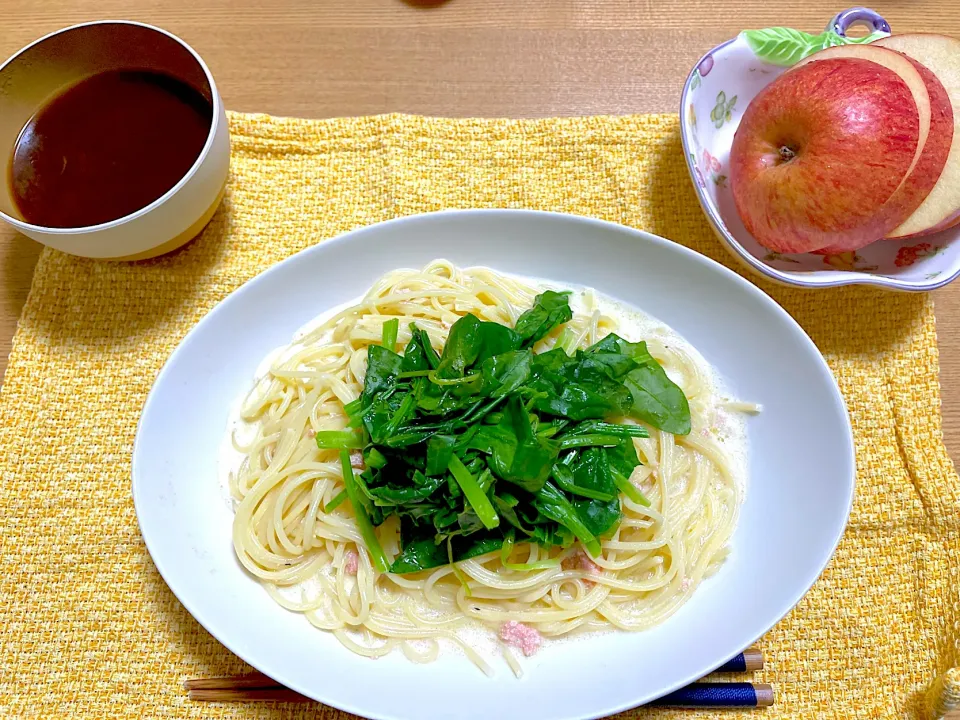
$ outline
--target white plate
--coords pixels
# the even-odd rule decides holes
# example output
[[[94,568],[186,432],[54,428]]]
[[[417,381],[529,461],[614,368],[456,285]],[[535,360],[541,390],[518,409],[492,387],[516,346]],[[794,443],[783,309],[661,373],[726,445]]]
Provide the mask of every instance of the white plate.
[[[845,407],[831,373],[813,343],[789,315],[751,283],[709,259],[667,240],[612,224],[568,215],[499,210],[448,212],[405,218],[358,230],[310,248],[268,270],[232,294],[190,332],[159,375],[141,416],[133,457],[133,495],[144,540],[160,573],[191,614],[231,651],[286,686],[329,705],[370,718],[470,718],[515,717],[557,720],[603,716],[643,703],[693,681],[748,646],[788,612],[819,576],[841,537],[851,506],[855,474],[853,440]],[[411,664],[398,652],[376,661],[355,656],[300,616],[280,609],[236,561],[231,542],[232,512],[224,501],[217,475],[217,458],[232,402],[250,387],[256,368],[269,351],[290,341],[296,330],[318,313],[362,294],[383,272],[402,267],[419,267],[440,256],[462,266],[476,265],[594,288],[652,314],[682,334],[719,370],[736,396],[763,404],[765,412],[748,422],[750,479],[730,558],[679,612],[659,627],[643,633],[609,633],[546,648],[528,662],[526,676],[518,681],[502,663],[495,678],[487,678],[465,659],[449,653],[432,665]]]

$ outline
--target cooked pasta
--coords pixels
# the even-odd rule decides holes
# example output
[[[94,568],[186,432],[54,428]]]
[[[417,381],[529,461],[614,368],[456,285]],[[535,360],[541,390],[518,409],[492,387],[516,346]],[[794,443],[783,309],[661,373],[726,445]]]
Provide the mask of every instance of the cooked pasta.
[[[398,270],[381,277],[360,302],[311,324],[292,344],[274,354],[237,412],[230,439],[238,460],[226,472],[236,511],[232,539],[240,562],[283,608],[304,614],[311,624],[334,634],[350,650],[372,658],[398,649],[414,662],[434,661],[446,641],[455,644],[486,673],[493,670],[474,642],[477,626],[528,653],[540,640],[611,628],[635,631],[655,626],[673,614],[723,562],[736,523],[742,490],[743,428],[737,414],[756,408],[724,397],[711,369],[693,349],[669,330],[587,290],[575,293],[574,317],[564,328],[564,342],[583,349],[617,329],[629,340],[642,340],[689,400],[692,432],[678,437],[649,426],[649,437],[633,439],[641,463],[629,479],[650,501],[649,507],[621,494],[622,520],[612,536],[602,539],[602,554],[591,558],[579,546],[546,548],[529,541],[514,544],[508,564],[560,560],[537,571],[509,569],[498,552],[406,575],[377,572],[363,543],[350,501],[327,508],[345,487],[337,451],[318,449],[315,433],[346,428],[345,405],[357,399],[363,390],[368,344],[379,343],[385,322],[398,318],[400,344],[410,341],[410,322],[427,333],[434,348],[443,348],[451,324],[468,313],[512,327],[543,287],[484,268],[460,269],[445,261],[435,261],[421,270]],[[393,516],[376,530],[387,556],[399,553],[398,524]],[[558,328],[533,347],[535,352],[552,348],[561,334]],[[501,641],[504,658],[517,675],[521,669],[513,650]]]

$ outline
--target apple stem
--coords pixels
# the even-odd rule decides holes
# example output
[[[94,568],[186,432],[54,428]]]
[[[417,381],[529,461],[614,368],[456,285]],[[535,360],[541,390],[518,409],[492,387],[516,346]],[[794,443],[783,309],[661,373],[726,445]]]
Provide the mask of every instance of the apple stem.
[[[783,145],[779,149],[779,153],[781,162],[788,162],[795,158],[796,153],[793,149],[788,146]]]

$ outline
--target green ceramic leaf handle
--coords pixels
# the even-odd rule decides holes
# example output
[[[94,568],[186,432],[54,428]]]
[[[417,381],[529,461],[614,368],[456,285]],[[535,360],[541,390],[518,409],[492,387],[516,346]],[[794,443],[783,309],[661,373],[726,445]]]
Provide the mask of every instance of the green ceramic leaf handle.
[[[873,11],[866,8],[858,7],[842,11],[830,23],[826,31],[817,35],[785,27],[775,27],[758,30],[746,30],[742,34],[751,49],[758,58],[767,63],[783,67],[789,67],[820,50],[837,45],[868,43],[890,34],[890,27],[883,18]],[[858,38],[845,36],[846,31],[852,24],[865,23],[871,27],[872,32],[867,36]]]

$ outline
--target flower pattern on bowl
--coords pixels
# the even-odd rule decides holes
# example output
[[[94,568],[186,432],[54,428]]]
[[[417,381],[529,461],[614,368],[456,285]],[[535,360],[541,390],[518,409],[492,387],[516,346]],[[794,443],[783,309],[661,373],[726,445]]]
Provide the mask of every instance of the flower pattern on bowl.
[[[726,188],[727,176],[722,173],[722,166],[719,160],[711,155],[708,150],[703,149],[703,167],[712,181],[717,185]]]
[[[897,267],[910,267],[920,259],[934,257],[944,251],[946,247],[940,246],[935,246],[928,242],[922,242],[915,245],[908,245],[900,247],[894,262]]]
[[[781,254],[764,248],[746,231],[735,207],[728,178],[730,148],[745,107],[768,84],[795,63],[821,49],[841,44],[870,42],[891,33],[885,19],[865,8],[851,8],[833,17],[824,33],[812,34],[788,28],[772,28],[744,31],[737,37],[711,50],[700,60],[688,78],[682,93],[681,134],[688,166],[700,203],[718,236],[742,263],[755,271],[782,283],[807,287],[825,287],[863,282],[892,289],[921,291],[939,288],[960,274],[960,226],[934,234],[897,241],[880,240],[854,253],[827,254]],[[848,27],[857,24],[867,24],[871,32],[863,37],[846,37]]]
[[[736,106],[737,96],[735,95],[727,101],[726,92],[721,90],[717,95],[716,104],[710,115],[711,120],[717,129],[721,128],[725,122],[730,122],[732,119],[732,114]]]

